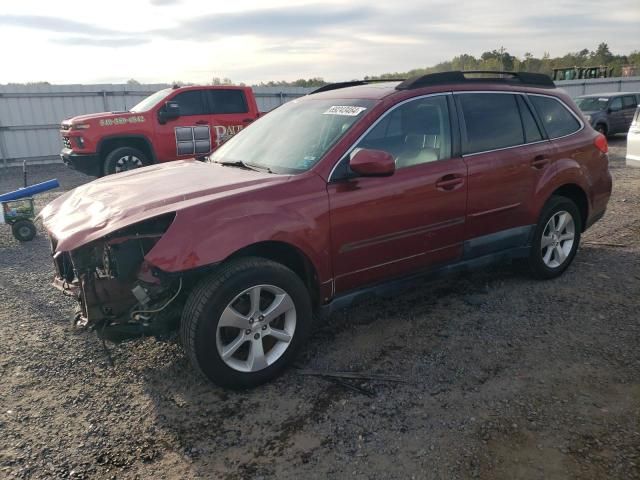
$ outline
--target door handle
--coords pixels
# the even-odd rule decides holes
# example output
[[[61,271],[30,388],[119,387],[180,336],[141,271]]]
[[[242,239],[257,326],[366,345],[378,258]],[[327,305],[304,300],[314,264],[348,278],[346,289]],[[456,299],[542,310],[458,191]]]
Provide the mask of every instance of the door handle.
[[[209,125],[209,122],[205,120],[199,120],[194,123],[197,125]]]
[[[544,168],[549,164],[550,160],[549,156],[543,155],[537,155],[531,162],[531,166],[536,169],[540,169]]]
[[[462,176],[455,174],[447,174],[439,179],[435,184],[436,188],[443,191],[450,191],[454,190],[460,186],[464,183],[464,179]]]

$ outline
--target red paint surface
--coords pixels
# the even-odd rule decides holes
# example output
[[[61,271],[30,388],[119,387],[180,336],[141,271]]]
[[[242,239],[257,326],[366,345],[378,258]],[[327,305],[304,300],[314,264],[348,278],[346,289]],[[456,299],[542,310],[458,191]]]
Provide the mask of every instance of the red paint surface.
[[[365,130],[388,108],[408,98],[441,91],[470,90],[469,85],[450,85],[409,91],[364,87],[321,93],[328,98],[358,97],[379,99],[377,104],[310,171],[297,175],[276,175],[195,162],[174,162],[107,177],[85,185],[51,202],[41,213],[47,229],[58,239],[58,250],[71,250],[123,227],[167,212],[177,212],[173,223],[145,260],[165,271],[177,272],[223,261],[238,250],[255,243],[269,241],[283,242],[300,250],[315,267],[323,298],[371,283],[420,270],[431,265],[461,259],[463,241],[511,228],[537,223],[542,207],[555,189],[568,184],[579,186],[587,194],[589,219],[603,213],[612,189],[607,158],[593,143],[598,134],[588,126],[566,138],[482,154],[423,164],[399,170],[389,177],[359,177],[335,183],[326,183],[333,168]],[[542,91],[536,89],[483,85],[482,90]],[[547,94],[558,96],[571,106],[571,100],[559,90],[542,90]]]

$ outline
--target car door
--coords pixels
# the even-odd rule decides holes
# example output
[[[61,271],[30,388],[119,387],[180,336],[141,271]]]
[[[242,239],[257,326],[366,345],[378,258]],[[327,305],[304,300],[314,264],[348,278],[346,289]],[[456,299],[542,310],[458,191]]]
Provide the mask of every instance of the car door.
[[[527,101],[523,95],[504,92],[471,92],[454,95],[461,117],[462,146],[463,156],[468,168],[468,204],[465,237],[467,241],[465,248],[466,257],[471,258],[526,244],[530,224],[536,223],[530,211],[538,179],[553,163],[553,148],[549,141],[545,140]]]
[[[180,117],[173,119],[169,119],[163,124],[158,121],[156,125],[156,135],[154,146],[158,161],[165,161],[190,158],[207,155],[211,150],[212,144],[210,126],[210,117],[205,106],[206,100],[202,89],[190,89],[178,92],[166,100],[177,102],[180,108]]]
[[[622,107],[624,115],[624,123],[621,131],[624,133],[628,132],[630,126],[633,120],[637,103],[635,95],[626,95],[622,97]]]
[[[620,133],[624,128],[625,123],[624,112],[622,106],[622,97],[615,97],[610,100],[608,108],[609,129],[608,132],[609,134]]]
[[[207,113],[209,117],[209,122],[211,126],[212,140],[212,149],[214,150],[254,120],[251,116],[249,107],[244,90],[236,88],[234,89],[216,87],[215,89],[211,89],[205,90],[205,95],[207,99]]]
[[[467,170],[464,162],[452,146],[452,119],[446,93],[410,100],[388,111],[353,148],[367,148],[387,151],[395,157],[397,171],[390,177],[358,177],[348,169],[349,155],[345,156],[333,171],[328,186],[332,230],[331,231],[335,294],[380,281],[409,274],[429,267],[435,264],[455,261],[461,257],[467,196],[466,191]]]

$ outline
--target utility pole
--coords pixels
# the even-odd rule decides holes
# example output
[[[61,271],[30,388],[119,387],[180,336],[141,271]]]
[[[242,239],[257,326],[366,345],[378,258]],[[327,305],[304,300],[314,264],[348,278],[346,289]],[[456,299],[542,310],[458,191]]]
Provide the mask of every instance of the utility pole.
[[[500,49],[500,55],[501,71],[504,71],[504,52],[505,50],[503,46],[501,46]]]

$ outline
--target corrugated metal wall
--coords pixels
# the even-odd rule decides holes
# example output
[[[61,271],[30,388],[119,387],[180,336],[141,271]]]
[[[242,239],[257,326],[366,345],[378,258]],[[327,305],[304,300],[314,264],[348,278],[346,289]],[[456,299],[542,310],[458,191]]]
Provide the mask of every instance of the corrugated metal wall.
[[[569,93],[574,98],[580,95],[594,93],[606,93],[626,91],[629,92],[640,92],[640,77],[618,77],[616,78],[605,78],[582,80],[573,80],[555,81],[556,85]]]
[[[169,86],[164,84],[130,85],[120,85],[106,84],[104,85],[0,85],[0,166],[18,164],[25,160],[31,163],[47,163],[59,161],[58,155],[62,147],[59,131],[59,123],[64,119],[83,114],[107,111],[116,111],[127,110],[147,96]],[[255,87],[254,91],[260,111],[268,111],[290,100],[304,95],[313,89],[298,87]]]
[[[58,153],[62,147],[58,129],[61,120],[77,115],[96,112],[126,110],[148,95],[168,86],[163,84],[129,85],[106,84],[102,85],[0,85],[0,165],[20,164],[24,159],[31,163],[48,163],[58,161]],[[587,93],[599,93],[621,91],[640,91],[640,76],[627,78],[615,78],[559,81],[555,83],[574,97]],[[290,100],[304,95],[313,89],[298,87],[255,87],[254,90],[260,111],[268,111]]]

